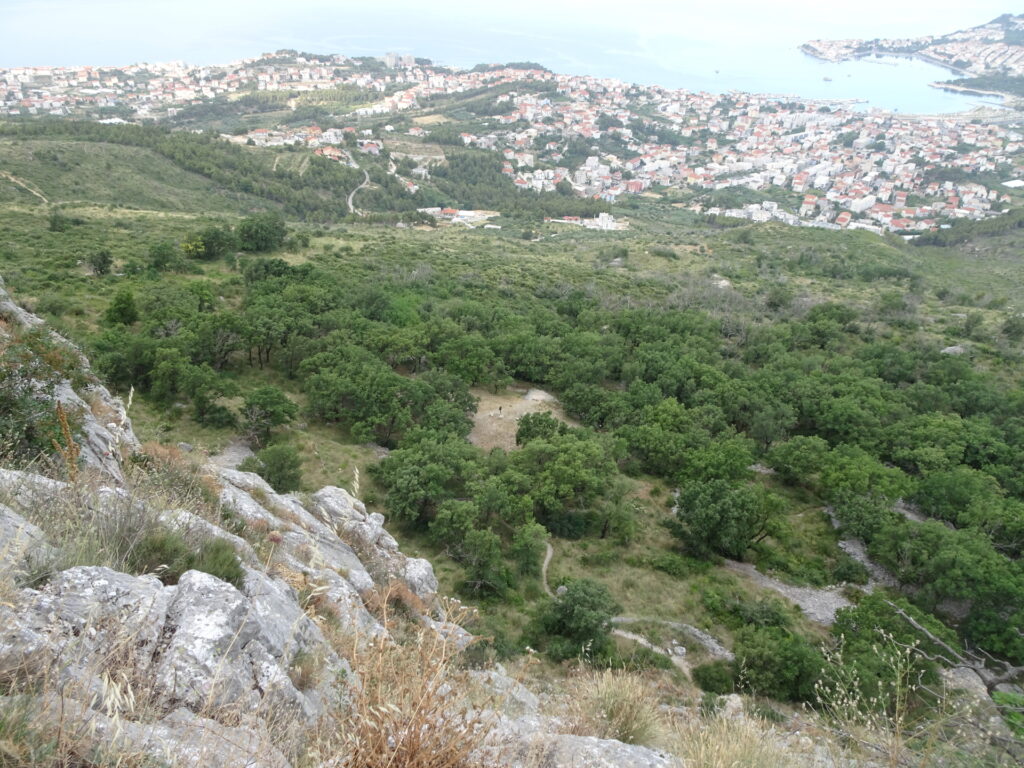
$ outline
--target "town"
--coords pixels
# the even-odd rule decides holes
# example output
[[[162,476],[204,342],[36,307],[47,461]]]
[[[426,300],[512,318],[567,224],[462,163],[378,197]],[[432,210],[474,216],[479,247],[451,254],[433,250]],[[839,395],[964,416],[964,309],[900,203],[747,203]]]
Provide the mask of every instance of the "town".
[[[346,94],[350,106],[331,115],[334,126],[288,125],[223,135],[226,140],[266,147],[297,145],[356,168],[361,156],[392,155],[397,138],[429,147],[442,134],[459,145],[501,153],[504,173],[523,193],[560,191],[612,203],[632,195],[667,195],[702,213],[801,226],[915,233],[939,227],[954,219],[979,219],[998,214],[1011,200],[1013,161],[1024,146],[1024,136],[1013,121],[979,120],[974,113],[919,117],[858,109],[855,104],[742,93],[714,94],[636,85],[609,79],[558,74],[527,64],[459,69],[435,66],[427,60],[392,54],[376,61],[282,51],[220,67],[189,67],[183,64],[142,64],[118,68],[0,68],[0,112],[9,115],[73,115],[109,122],[170,121],[190,106],[274,93],[287,97],[283,106],[294,110],[302,96]],[[460,123],[435,105],[458,95],[492,94],[486,111]],[[414,196],[442,151],[398,177]],[[395,164],[389,160],[389,173],[399,176]]]
[[[898,39],[884,39],[868,41],[856,39],[834,40],[812,40],[800,47],[807,53],[819,59],[837,62],[877,53],[910,54],[962,73],[974,75],[997,74],[1019,77],[1024,75],[1024,15],[1012,16],[1008,14],[987,24],[946,35]]]

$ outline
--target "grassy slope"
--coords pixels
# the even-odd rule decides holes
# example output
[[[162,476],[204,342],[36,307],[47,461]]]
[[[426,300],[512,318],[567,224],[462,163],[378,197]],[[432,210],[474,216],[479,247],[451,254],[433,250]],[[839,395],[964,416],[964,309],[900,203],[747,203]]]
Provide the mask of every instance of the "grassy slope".
[[[227,192],[206,178],[180,169],[169,160],[143,148],[59,139],[35,139],[23,141],[0,140],[0,171],[5,171],[35,187],[51,203],[76,203],[90,205],[109,205],[148,210],[195,213],[229,211],[238,212],[257,207],[266,207],[266,203],[254,197]],[[7,179],[0,177],[0,202],[42,206],[43,202]]]
[[[631,219],[630,231],[600,234],[557,225],[538,226],[539,241],[522,241],[517,230],[395,230],[356,225],[317,234],[308,247],[281,255],[293,264],[308,261],[355,278],[411,276],[417,267],[426,267],[481,295],[504,286],[581,288],[623,301],[695,305],[722,316],[764,317],[759,298],[770,285],[784,281],[810,302],[830,298],[870,308],[885,291],[907,292],[914,277],[886,277],[870,281],[841,274],[848,267],[869,263],[905,269],[920,281],[918,316],[925,321],[920,334],[951,343],[961,342],[957,315],[994,299],[1024,295],[1019,244],[1010,237],[985,242],[966,258],[960,249],[913,249],[863,233],[834,233],[774,226],[749,227],[751,238],[739,238],[737,230],[712,230],[692,214],[656,201],[616,213]],[[97,316],[126,277],[94,277],[78,262],[94,249],[110,248],[117,264],[142,255],[152,242],[180,239],[203,222],[203,213],[240,211],[257,202],[224,196],[207,179],[182,171],[147,150],[60,141],[0,142],[0,167],[31,184],[52,202],[84,200],[72,214],[82,221],[61,234],[47,230],[48,207],[13,184],[0,180],[0,254],[4,279],[27,302],[58,295],[65,304],[56,324],[78,338],[95,329]],[[668,517],[666,488],[640,479],[634,487],[641,523],[636,541],[624,552],[598,541],[557,542],[550,581],[584,575],[605,582],[630,614],[678,619],[711,629],[728,641],[731,633],[706,612],[700,597],[709,588],[754,595],[758,589],[737,576],[715,568],[680,579],[630,561],[676,545],[661,523]],[[360,493],[372,509],[384,511],[367,469],[379,455],[372,446],[358,444],[340,429],[304,424],[281,437],[302,449],[307,489],[333,483],[352,489],[358,468]],[[140,401],[132,412],[143,439],[194,443],[198,449],[216,452],[231,440],[231,432],[196,426],[186,414],[161,412]],[[835,535],[810,498],[791,498],[792,555],[805,559],[836,554]],[[491,626],[515,631],[543,598],[539,580],[524,580],[512,604],[491,607]],[[398,532],[406,551],[431,557],[444,588],[455,591],[462,569],[417,531]],[[220,263],[200,265],[197,275],[161,275],[161,281],[215,280],[230,304],[238,294],[228,286],[238,276]],[[301,403],[295,383],[277,374],[243,369],[237,376],[243,389],[269,377]],[[623,267],[609,267],[602,252],[616,244],[629,249]],[[942,287],[956,287],[961,295],[939,301],[934,292]],[[648,253],[651,246],[671,246],[676,260]],[[1001,312],[981,307],[992,329]],[[719,275],[733,282],[727,291],[712,286]],[[127,278],[140,293],[146,290],[146,278]],[[302,158],[287,153],[280,162],[294,163]]]

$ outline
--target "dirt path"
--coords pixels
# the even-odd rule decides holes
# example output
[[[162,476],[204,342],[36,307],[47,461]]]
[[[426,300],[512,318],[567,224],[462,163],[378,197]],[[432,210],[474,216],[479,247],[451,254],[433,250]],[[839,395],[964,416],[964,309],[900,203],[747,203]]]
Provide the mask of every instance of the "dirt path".
[[[542,583],[544,591],[549,597],[554,598],[555,596],[549,586],[548,579],[548,567],[553,556],[554,552],[553,548],[550,543],[545,542],[545,548],[546,546],[545,556],[542,565]]]
[[[10,173],[5,171],[0,171],[0,177],[6,178],[14,184],[22,188],[39,199],[45,204],[49,203],[48,199],[43,194],[23,180],[16,177]]]
[[[493,393],[481,388],[475,388],[471,391],[478,401],[477,410],[473,417],[474,425],[469,436],[469,441],[486,452],[498,446],[506,451],[516,450],[515,436],[518,428],[518,420],[523,416],[531,413],[546,412],[571,426],[579,426],[576,422],[568,418],[556,397],[543,390],[520,386],[510,388],[499,393]]]
[[[736,573],[745,576],[760,587],[772,590],[782,595],[800,607],[804,614],[811,620],[830,627],[834,622],[836,613],[840,608],[849,607],[852,603],[842,594],[842,588],[838,586],[822,588],[794,586],[759,572],[753,564],[728,560],[725,567]]]
[[[639,623],[651,623],[658,624],[685,634],[703,647],[712,658],[730,660],[734,658],[733,654],[721,644],[718,640],[708,633],[698,628],[688,624],[669,620],[645,617],[616,616],[611,619],[613,624],[620,625]]]
[[[637,623],[655,623],[682,632],[702,646],[712,658],[732,660],[734,655],[709,634],[689,624],[654,618],[623,616],[616,616],[611,619],[612,625],[625,625]],[[657,646],[642,636],[616,627],[611,631],[612,635],[633,641],[646,648],[669,658],[676,667],[689,674],[690,668],[683,654]],[[548,570],[554,551],[550,543],[545,543],[545,555],[542,565],[542,585],[545,592],[550,598],[555,598],[548,581]]]
[[[614,636],[629,640],[655,653],[666,656],[669,658],[673,665],[688,675],[690,674],[690,666],[685,659],[685,655],[678,653],[674,653],[669,649],[663,648],[652,643],[641,635],[623,630],[619,629],[612,629],[610,633]]]
[[[237,439],[230,443],[218,454],[210,456],[209,463],[226,469],[235,469],[246,458],[254,454],[247,442]]]

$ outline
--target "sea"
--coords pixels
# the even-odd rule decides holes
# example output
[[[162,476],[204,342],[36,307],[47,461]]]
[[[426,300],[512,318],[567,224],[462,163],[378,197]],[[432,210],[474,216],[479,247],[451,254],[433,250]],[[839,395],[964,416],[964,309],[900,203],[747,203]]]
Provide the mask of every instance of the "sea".
[[[460,67],[512,61],[534,61],[560,73],[589,74],[643,84],[717,93],[738,91],[852,102],[858,107],[921,115],[961,112],[980,105],[998,106],[1002,99],[943,91],[928,84],[957,77],[953,72],[912,57],[873,56],[843,63],[822,62],[799,51],[807,39],[937,33],[982,23],[996,16],[1005,0],[973,0],[970,8],[955,0],[912,0],[896,6],[886,0],[864,0],[856,7],[830,8],[815,0],[794,0],[773,4],[747,0],[712,3],[681,0],[521,0],[505,3],[465,0],[425,3],[414,0],[195,0],[150,0],[145,4],[112,0],[0,0],[0,66],[39,65],[111,65],[174,60],[213,65],[284,48],[319,53],[377,56],[390,52],[409,54]]]
[[[371,40],[364,35],[348,40],[339,37],[339,45],[350,55],[372,55],[390,44],[389,51],[414,53],[441,63],[467,67],[480,62],[534,61],[561,73],[598,75],[642,84],[716,93],[736,91],[829,100],[846,103],[860,110],[877,109],[908,114],[943,114],[961,112],[978,106],[999,107],[1002,98],[952,92],[932,87],[931,83],[958,79],[960,74],[912,56],[870,56],[843,62],[826,62],[801,52],[798,40],[747,40],[741,45],[728,45],[728,40],[673,38],[664,35],[634,40],[632,46],[616,35],[591,34],[585,37],[546,34],[491,37],[486,46],[466,45],[465,38],[438,36],[422,45],[422,28],[403,34],[401,26],[395,26],[387,37]]]

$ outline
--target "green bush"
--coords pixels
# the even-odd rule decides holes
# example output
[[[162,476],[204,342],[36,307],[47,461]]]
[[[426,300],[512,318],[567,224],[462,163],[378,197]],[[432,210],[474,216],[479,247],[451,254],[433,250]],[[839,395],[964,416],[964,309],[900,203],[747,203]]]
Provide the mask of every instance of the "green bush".
[[[127,565],[129,569],[137,573],[155,573],[164,584],[174,585],[187,570],[200,570],[240,588],[244,578],[244,572],[232,546],[222,539],[213,539],[203,542],[197,550],[190,546],[179,532],[160,530],[148,534],[129,552]]]
[[[609,660],[609,667],[616,669],[622,669],[630,671],[643,671],[651,669],[668,670],[673,668],[673,663],[669,657],[663,654],[644,647],[638,646],[628,655],[615,654]]]
[[[652,256],[663,258],[674,261],[677,261],[679,257],[675,250],[671,248],[663,246],[652,246],[649,250],[649,254]]]
[[[1005,722],[1018,738],[1024,738],[1024,695],[1005,692],[997,692],[992,695],[992,699],[999,708]]]
[[[788,627],[791,623],[791,618],[784,603],[772,597],[768,597],[749,600],[736,590],[732,595],[725,594],[718,589],[711,587],[704,590],[702,596],[702,605],[714,618],[732,629],[738,629],[749,626],[760,627]]]
[[[213,539],[203,543],[192,561],[191,569],[207,573],[235,586],[240,588],[244,580],[244,571],[233,547],[230,543],[222,539]]]
[[[803,638],[785,629],[777,627],[756,627],[741,630],[735,641],[735,669],[740,685],[751,692],[779,700],[796,702],[813,700],[814,685],[820,679],[824,666],[824,661],[820,651]]]
[[[69,378],[73,386],[81,386],[85,379],[80,361],[69,348],[55,343],[42,331],[33,331],[23,335],[0,352],[0,451],[16,461],[29,461],[54,453],[55,445],[65,441],[53,398],[56,386],[62,378]],[[81,419],[75,408],[65,412],[72,435],[80,430]]]
[[[270,484],[273,489],[279,493],[285,493],[299,489],[301,482],[301,458],[294,448],[284,445],[274,445],[260,451],[254,456],[248,458],[239,465],[239,470],[255,472]]]
[[[670,552],[661,552],[651,556],[648,560],[649,566],[653,569],[667,574],[676,578],[683,579],[707,569],[707,563]]]
[[[581,579],[569,583],[565,592],[550,603],[535,621],[534,631],[537,636],[537,643],[543,645],[549,656],[556,662],[583,655],[592,658],[601,658],[607,655],[609,648],[610,619],[620,608],[604,585],[590,580]]]
[[[693,668],[692,673],[693,680],[704,692],[722,695],[729,694],[735,690],[735,673],[731,662],[723,660],[717,660]]]
[[[127,287],[122,287],[117,291],[103,316],[106,323],[110,325],[131,325],[140,319],[133,292]]]
[[[834,582],[845,582],[855,584],[867,584],[869,577],[869,572],[865,565],[844,553],[837,560],[832,569],[832,577]]]

